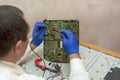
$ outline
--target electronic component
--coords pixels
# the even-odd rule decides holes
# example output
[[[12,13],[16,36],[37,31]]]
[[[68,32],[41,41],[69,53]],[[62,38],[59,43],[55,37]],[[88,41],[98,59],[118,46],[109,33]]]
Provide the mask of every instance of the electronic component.
[[[47,66],[46,64],[47,68],[47,70],[51,71],[52,72],[58,73],[60,70],[60,66],[56,63],[49,62]]]
[[[49,65],[45,64],[47,65],[45,66],[41,64],[42,59],[43,58],[39,57],[35,59],[34,62],[35,66],[36,66],[42,69],[43,70],[48,70],[52,72],[58,73],[60,70],[60,66],[57,64],[51,62],[47,64]]]
[[[51,61],[54,62],[60,62],[60,58],[62,54],[62,62],[69,62],[69,59],[67,55],[62,47],[62,42],[60,36],[60,32],[61,34],[60,30],[64,29],[69,30],[74,33],[77,37],[78,40],[79,38],[79,21],[77,20],[45,20],[44,23],[46,24],[47,28],[44,39],[44,56],[45,60]]]

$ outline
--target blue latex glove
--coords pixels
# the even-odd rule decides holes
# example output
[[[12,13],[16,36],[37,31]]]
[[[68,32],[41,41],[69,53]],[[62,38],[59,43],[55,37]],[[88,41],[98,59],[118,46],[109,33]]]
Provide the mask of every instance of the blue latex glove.
[[[68,55],[75,54],[79,54],[79,46],[76,36],[71,32],[67,30],[61,30],[61,35],[60,35],[62,39],[63,42],[62,43],[64,49]]]
[[[40,45],[42,43],[45,31],[46,31],[46,25],[42,22],[36,22],[34,26],[34,28],[32,34],[32,44],[34,44],[36,46]]]

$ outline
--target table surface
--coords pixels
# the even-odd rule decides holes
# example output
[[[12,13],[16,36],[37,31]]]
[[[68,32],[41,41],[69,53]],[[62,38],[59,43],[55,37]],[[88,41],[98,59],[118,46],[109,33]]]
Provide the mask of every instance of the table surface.
[[[83,61],[84,65],[90,76],[90,80],[106,80],[104,79],[108,73],[112,72],[111,69],[112,68],[120,68],[120,54],[106,49],[104,48],[102,48],[93,44],[80,40],[79,42],[80,42],[79,48],[82,61]],[[38,76],[42,76],[43,75],[43,71],[39,68],[34,65],[34,63],[33,63],[35,58],[37,58],[37,56],[32,52],[31,51],[31,56],[29,56],[30,58],[25,61],[21,64],[24,69],[26,72],[34,74]],[[54,78],[56,80],[61,80],[61,78],[67,78],[69,77],[70,69],[69,63],[62,63],[62,68],[61,66],[62,71],[63,72]],[[41,56],[42,58],[43,56],[44,55],[40,53],[43,53],[43,44],[34,50]],[[57,75],[54,73],[46,70],[45,73],[45,77],[47,78],[53,75]],[[45,60],[46,65],[47,65],[51,62]],[[58,64],[60,65],[59,62]],[[50,80],[52,79],[47,79]]]

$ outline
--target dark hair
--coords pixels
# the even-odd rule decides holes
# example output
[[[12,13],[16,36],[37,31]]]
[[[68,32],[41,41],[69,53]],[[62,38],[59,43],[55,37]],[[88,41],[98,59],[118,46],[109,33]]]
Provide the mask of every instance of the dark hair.
[[[27,40],[27,36],[29,28],[28,24],[27,23],[24,19],[24,17],[23,19],[24,15],[22,11],[16,7],[8,5],[2,5],[4,6],[0,6],[0,57],[3,57],[7,55],[7,54],[10,50],[17,42],[18,41],[20,40],[25,41]]]

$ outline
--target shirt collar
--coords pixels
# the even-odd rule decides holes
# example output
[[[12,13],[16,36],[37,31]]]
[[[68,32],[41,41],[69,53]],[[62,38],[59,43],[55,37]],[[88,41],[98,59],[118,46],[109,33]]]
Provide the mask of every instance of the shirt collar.
[[[16,73],[17,74],[24,74],[25,72],[22,67],[14,63],[6,61],[0,60],[0,66],[4,67]]]

